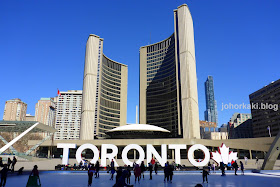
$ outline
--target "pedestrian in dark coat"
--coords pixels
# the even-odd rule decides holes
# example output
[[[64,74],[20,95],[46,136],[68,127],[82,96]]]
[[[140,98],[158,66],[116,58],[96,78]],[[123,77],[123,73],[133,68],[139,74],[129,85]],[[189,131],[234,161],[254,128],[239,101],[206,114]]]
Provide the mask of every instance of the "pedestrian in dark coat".
[[[168,182],[169,180],[168,171],[168,167],[169,163],[168,161],[165,165],[164,170],[164,182],[166,182],[166,178]]]
[[[149,167],[150,175],[150,180],[152,180],[152,175],[153,167],[152,163],[149,163]]]
[[[122,175],[122,169],[123,168],[119,167],[116,173],[117,173],[116,176],[116,184]]]
[[[131,170],[130,164],[129,166],[128,164],[127,170],[127,174],[126,178],[127,180],[127,184],[130,184]]]
[[[91,165],[88,171],[88,186],[91,186],[92,185],[92,181],[93,175],[95,172],[95,170],[94,165]]]
[[[235,171],[235,175],[237,175],[238,165],[236,161],[232,164],[232,165]]]
[[[242,174],[244,175],[244,166],[242,161],[240,161],[240,166]]]
[[[172,182],[173,176],[174,166],[172,165],[168,165],[168,174],[167,178],[170,182],[171,184]]]
[[[158,167],[158,165],[156,161],[154,168],[156,176],[157,175]]]
[[[10,166],[12,162],[10,158],[9,157],[7,163],[8,171],[10,168]]]
[[[143,180],[144,178],[144,173],[146,169],[144,163],[144,161],[142,161],[140,166],[141,170],[141,174],[143,175]],[[141,179],[141,176],[140,177]]]
[[[1,170],[1,182],[0,186],[3,187],[1,186],[5,187],[7,177],[8,171],[8,169],[7,164],[2,165],[5,167]]]
[[[98,160],[95,165],[95,178],[99,178],[99,175],[100,165]]]
[[[207,177],[209,174],[209,172],[204,169],[203,168],[202,174],[203,178],[203,182],[204,184],[205,179],[208,184],[208,178]]]
[[[220,162],[220,168],[222,172],[222,176],[225,176],[225,166],[223,162]]]
[[[12,161],[11,172],[13,173],[14,172],[14,168],[17,161],[16,157],[14,156]]]

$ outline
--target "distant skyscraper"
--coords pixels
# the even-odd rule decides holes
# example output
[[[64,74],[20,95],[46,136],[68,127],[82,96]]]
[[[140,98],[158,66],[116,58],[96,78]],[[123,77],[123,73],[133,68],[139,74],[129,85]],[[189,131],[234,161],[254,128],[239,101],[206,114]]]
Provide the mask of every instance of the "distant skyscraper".
[[[3,120],[12,121],[25,121],[26,117],[27,104],[21,101],[21,100],[17,98],[15,99],[14,99],[6,101],[4,112]]]
[[[205,118],[205,121],[216,122],[214,123],[218,124],[217,104],[214,95],[214,88],[213,77],[209,75],[205,83],[205,87],[206,105],[206,110],[204,114]]]
[[[80,131],[81,112],[82,100],[82,91],[78,90],[70,90],[66,92],[61,91],[60,93],[61,95],[57,97],[56,116],[55,129],[57,129],[57,131],[55,134],[54,138],[57,140],[75,140],[79,139]]]
[[[165,128],[170,131],[173,137],[182,137],[187,139],[194,138],[200,138],[197,86],[196,67],[194,40],[193,22],[191,14],[187,5],[183,4],[174,11],[174,33],[169,37],[157,43],[141,47],[140,52],[140,124],[149,124]]]
[[[103,39],[98,36],[91,34],[88,39],[86,47],[85,63],[83,85],[83,97],[81,127],[80,140],[93,140],[95,135],[101,138],[106,136],[105,132],[109,130],[122,125],[126,125],[127,99],[127,66],[123,64],[114,61],[110,59],[103,54]]]
[[[55,119],[55,104],[53,100],[54,99],[48,98],[41,98],[38,102],[35,107],[35,121],[37,121],[49,126],[54,127]]]

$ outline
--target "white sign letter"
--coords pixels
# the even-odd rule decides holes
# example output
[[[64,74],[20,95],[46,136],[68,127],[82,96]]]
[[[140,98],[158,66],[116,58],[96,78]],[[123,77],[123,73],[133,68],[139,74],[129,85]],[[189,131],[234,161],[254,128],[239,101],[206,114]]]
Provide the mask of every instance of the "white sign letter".
[[[199,167],[204,166],[208,164],[210,160],[210,153],[208,149],[208,147],[207,149],[204,145],[198,144],[194,144],[196,145],[191,146],[188,151],[188,159],[191,164],[197,167]],[[201,162],[197,162],[194,158],[194,151],[199,149],[202,150],[204,152],[204,156],[205,156],[203,160]]]
[[[167,148],[166,144],[162,144],[161,147],[161,157],[155,149],[152,144],[147,144],[147,163],[149,163],[150,162],[152,158],[152,153],[158,161],[161,165],[161,166],[165,166],[165,164],[167,161]]]
[[[64,143],[58,143],[57,146],[57,148],[63,148],[62,164],[65,165],[69,164],[68,163],[69,155],[69,149],[72,148],[76,148],[76,144]]]
[[[132,166],[133,164],[132,162],[128,160],[127,155],[128,151],[132,149],[134,149],[138,151],[139,153],[139,159],[135,162],[138,164],[140,164],[144,159],[145,155],[144,151],[142,147],[136,144],[130,144],[128,145],[124,148],[122,152],[122,156],[123,162],[127,165],[128,165]]]
[[[169,144],[169,149],[176,149],[174,150],[175,152],[175,161],[177,164],[181,164],[181,161],[180,163],[181,159],[180,151],[181,149],[185,149],[188,147],[184,144]]]
[[[112,144],[102,144],[101,153],[101,164],[102,166],[106,166],[106,159],[108,158],[110,161],[111,163],[112,158],[115,163],[115,166],[118,167],[118,165],[115,159],[114,160],[115,155],[116,157],[118,153],[118,149],[117,146],[116,146]],[[107,149],[112,149],[112,153],[108,154],[107,151]]]
[[[92,160],[90,162],[93,164],[95,164],[99,157],[99,152],[96,146],[91,144],[84,144],[82,145],[77,149],[76,154],[76,159],[79,164],[82,160],[83,164],[84,162],[82,159],[81,155],[83,150],[87,149],[91,149],[93,152],[94,156]]]

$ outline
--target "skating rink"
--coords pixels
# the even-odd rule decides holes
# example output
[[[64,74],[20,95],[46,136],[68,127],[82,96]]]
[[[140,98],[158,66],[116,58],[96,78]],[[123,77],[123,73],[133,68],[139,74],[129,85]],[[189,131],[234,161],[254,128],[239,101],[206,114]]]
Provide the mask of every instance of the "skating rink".
[[[192,171],[194,172],[174,172],[173,180],[172,183],[164,183],[163,172],[159,172],[156,176],[153,172],[153,179],[149,181],[149,174],[146,170],[145,176],[145,180],[141,179],[140,184],[134,182],[134,177],[133,172],[131,178],[131,183],[135,186],[159,187],[172,186],[184,187],[189,186],[193,187],[200,182],[203,186],[212,187],[223,187],[227,186],[232,187],[242,187],[240,186],[249,187],[275,187],[280,187],[280,171],[261,171],[261,173],[251,173],[251,171],[246,171],[244,175],[240,175],[240,171],[236,177],[232,171],[226,173],[226,176],[221,176],[221,173],[219,171],[214,174],[211,173],[208,177],[208,183],[202,183],[202,176],[200,172]],[[88,177],[86,172],[54,171],[40,171],[40,177],[41,183],[43,187],[87,187],[87,183]],[[23,187],[27,185],[28,175],[22,175],[20,176],[8,176],[7,180],[6,187]],[[110,180],[110,175],[105,172],[100,172],[100,178],[98,179],[93,178],[93,187],[108,187],[112,186],[116,182]],[[115,180],[116,173],[114,177]]]

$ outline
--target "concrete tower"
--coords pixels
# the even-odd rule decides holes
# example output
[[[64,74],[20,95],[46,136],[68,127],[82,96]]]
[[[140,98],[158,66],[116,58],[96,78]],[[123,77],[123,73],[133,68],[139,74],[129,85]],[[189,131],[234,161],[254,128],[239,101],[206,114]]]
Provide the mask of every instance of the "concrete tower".
[[[146,46],[140,48],[140,120],[140,124],[149,124],[159,126],[168,129],[171,133],[173,137],[180,137],[189,139],[194,138],[200,139],[197,84],[194,38],[193,21],[188,6],[184,4],[174,11],[174,33],[168,38],[160,42]]]
[[[98,36],[91,34],[88,39],[86,46],[85,65],[84,71],[83,90],[82,113],[80,135],[81,140],[93,140],[95,135],[101,138],[106,137],[105,132],[113,128],[126,124],[127,100],[127,66],[123,64],[114,61],[110,59],[103,54],[103,39]]]

